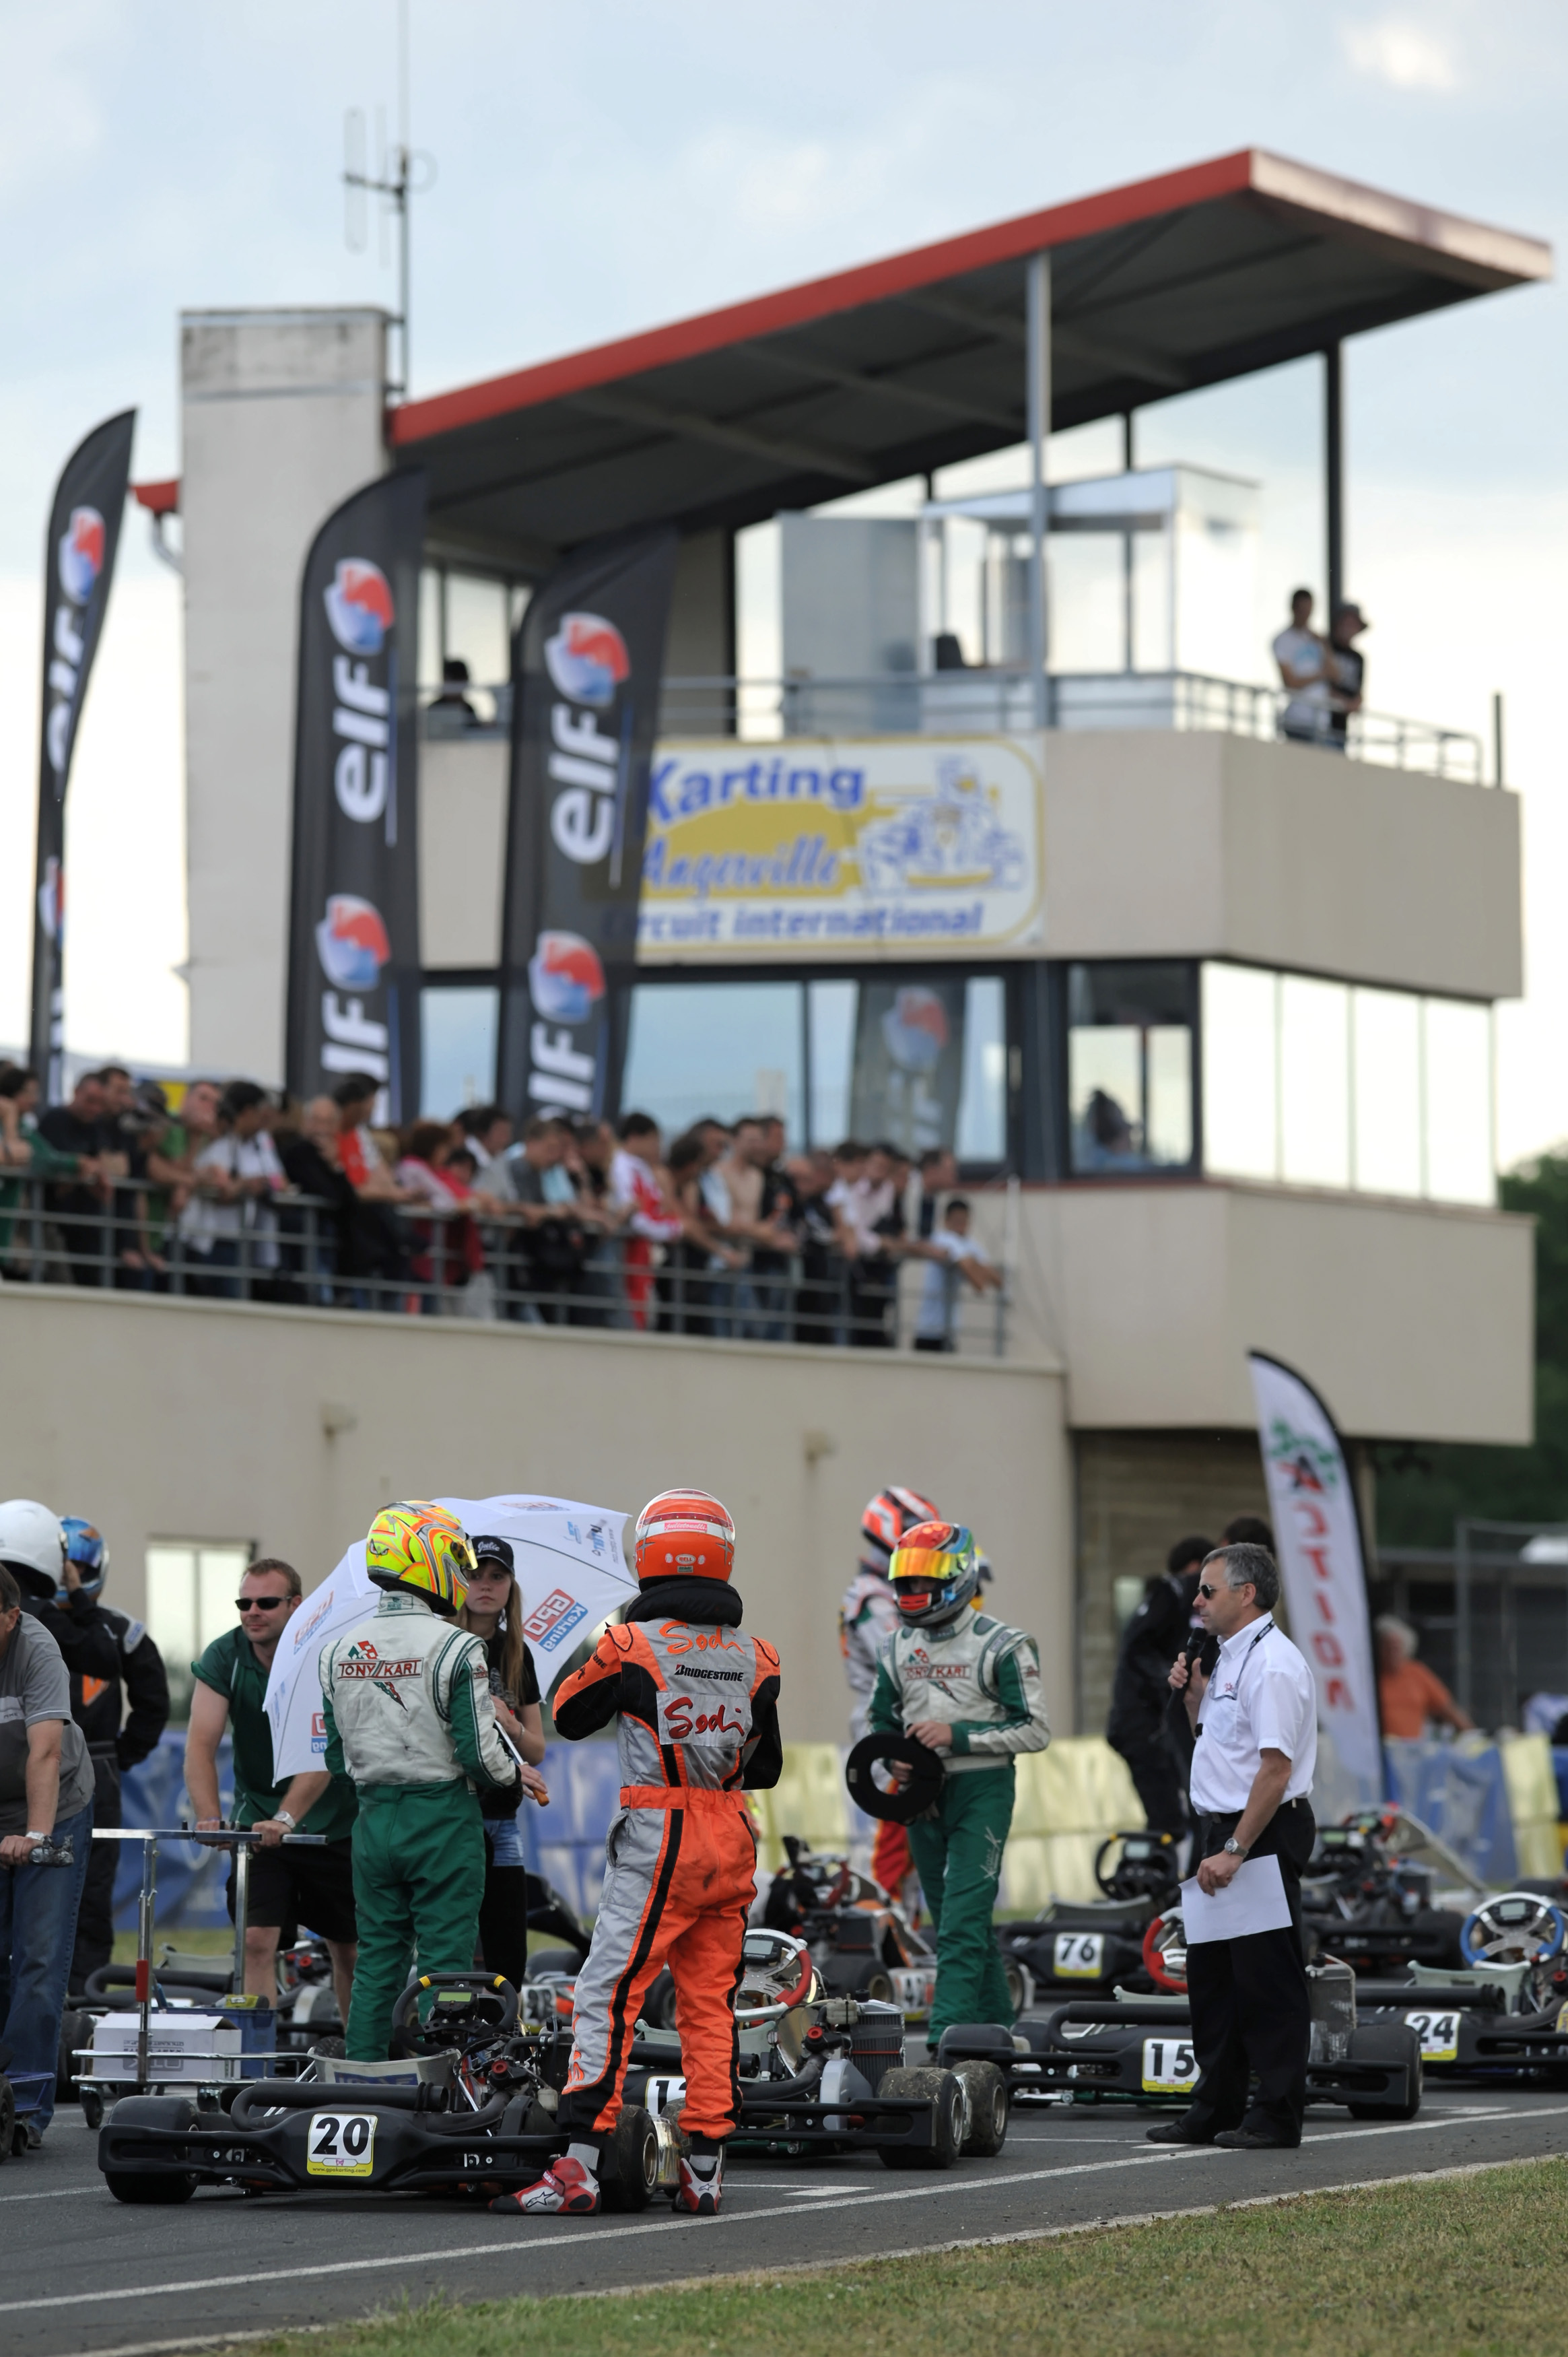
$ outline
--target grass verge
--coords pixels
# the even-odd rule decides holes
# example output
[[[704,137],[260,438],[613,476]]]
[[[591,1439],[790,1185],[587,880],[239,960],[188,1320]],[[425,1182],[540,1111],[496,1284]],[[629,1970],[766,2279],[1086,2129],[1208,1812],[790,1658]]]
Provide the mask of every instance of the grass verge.
[[[1568,2164],[1558,2158],[1364,2190],[1349,2190],[1027,2242],[851,2264],[618,2295],[402,2307],[352,2327],[248,2344],[252,2357],[516,2357],[528,2347],[564,2357],[905,2357],[934,2348],[945,2357],[1520,2357],[1560,2345],[1568,2279]],[[693,2225],[692,2258],[710,2258]]]

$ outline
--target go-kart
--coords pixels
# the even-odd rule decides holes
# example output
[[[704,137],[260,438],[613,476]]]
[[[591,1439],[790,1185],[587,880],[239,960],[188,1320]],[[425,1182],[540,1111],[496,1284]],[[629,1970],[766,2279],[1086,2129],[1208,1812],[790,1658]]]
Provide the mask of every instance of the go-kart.
[[[1161,1984],[1147,1962],[1146,1948],[1150,1927],[1175,1901],[1178,1888],[1176,1845],[1170,1834],[1139,1830],[1119,1832],[1101,1844],[1095,1860],[1095,1880],[1105,1896],[1098,1901],[1078,1902],[1054,1899],[1033,1921],[999,1923],[996,1935],[1004,1960],[1029,1972],[1036,1995],[1108,1994],[1117,1986],[1154,1993]]]
[[[1397,1808],[1353,1813],[1338,1825],[1320,1828],[1315,1851],[1301,1881],[1303,1922],[1310,1943],[1345,1959],[1359,1972],[1377,1974],[1416,1965],[1446,1973],[1464,1967],[1459,1937],[1466,1915],[1485,1895],[1458,1858],[1421,1822]]]
[[[909,2021],[925,2018],[933,2001],[937,1964],[936,1949],[906,1911],[868,1878],[855,1871],[843,1855],[813,1852],[806,1841],[786,1835],[784,1843],[788,1862],[773,1878],[763,1907],[763,1926],[789,1934],[807,1944],[825,1991],[897,2007]],[[672,1989],[664,2009],[660,2009],[658,1983],[644,2013],[660,2027],[673,2027]]]
[[[243,2082],[225,2113],[213,2088],[188,2096],[132,2095],[116,2104],[101,2130],[98,2164],[114,2198],[131,2203],[181,2203],[204,2184],[237,2184],[253,2191],[415,2190],[478,2198],[532,2181],[570,2140],[554,2121],[571,2053],[570,2024],[559,2017],[555,1982],[529,1983],[521,1994],[500,1977],[469,1973],[412,1981],[393,2017],[396,2060],[387,2064],[349,2062],[330,2041],[313,2050],[299,2075]],[[898,2009],[826,1994],[802,1942],[762,1929],[747,1932],[736,1997],[743,2120],[735,2142],[787,2153],[873,2147],[891,2169],[947,2168],[961,2155],[999,2152],[1007,2126],[1007,2082],[986,2056],[961,2068],[903,2069],[903,2018]],[[683,2087],[678,2039],[638,2025],[623,2109],[600,2166],[605,2207],[635,2211],[678,2180]]]
[[[1407,1973],[1360,1980],[1356,1990],[1357,2017],[1404,2024],[1420,2036],[1424,2066],[1444,2076],[1561,2085],[1568,2082],[1568,1921],[1561,1908],[1533,1890],[1522,1889],[1487,1898],[1462,1923],[1459,1938],[1462,1964],[1448,1972],[1413,1964]]]
[[[1138,1996],[1122,1991],[1112,2000],[1079,1998],[1018,2023],[1013,2034],[991,2025],[954,2025],[943,2034],[937,2060],[956,2068],[986,2058],[1004,2074],[1014,2104],[1186,2105],[1198,2077],[1187,2001],[1179,1996]],[[1423,2093],[1423,2044],[1415,2029],[1399,2021],[1347,2024],[1348,1996],[1336,1986],[1331,2005],[1316,2001],[1307,2076],[1307,2101],[1343,2104],[1356,2119],[1409,2121],[1418,2114]],[[1351,1981],[1343,1965],[1334,1975],[1337,1984]]]

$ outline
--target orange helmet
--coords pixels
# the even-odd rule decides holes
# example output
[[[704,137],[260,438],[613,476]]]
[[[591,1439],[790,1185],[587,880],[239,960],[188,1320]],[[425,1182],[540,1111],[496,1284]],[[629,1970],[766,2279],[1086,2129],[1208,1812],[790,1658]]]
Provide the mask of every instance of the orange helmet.
[[[676,1488],[659,1494],[645,1506],[636,1523],[634,1548],[635,1569],[639,1581],[678,1576],[695,1576],[727,1581],[734,1568],[735,1525],[725,1507],[710,1493],[696,1489]]]

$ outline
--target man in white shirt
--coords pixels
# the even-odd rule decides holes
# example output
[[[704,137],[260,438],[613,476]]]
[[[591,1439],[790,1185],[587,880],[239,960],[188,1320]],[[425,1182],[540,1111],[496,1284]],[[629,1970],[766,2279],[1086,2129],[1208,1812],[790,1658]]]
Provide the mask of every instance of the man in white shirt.
[[[1281,1585],[1273,1556],[1262,1546],[1237,1543],[1210,1554],[1201,1568],[1195,1609],[1206,1631],[1220,1640],[1219,1657],[1208,1679],[1184,1650],[1172,1666],[1169,1684],[1183,1692],[1197,1737],[1189,1788],[1198,1835],[1198,1886],[1211,1894],[1227,1886],[1248,1857],[1276,1856],[1291,1915],[1291,1927],[1187,1947],[1187,1975],[1197,2082],[1187,2114],[1147,2132],[1151,2141],[1257,2149],[1299,2146],[1305,2101],[1310,2007],[1301,1934],[1300,1877],[1315,1846],[1316,1827],[1309,1802],[1316,1749],[1316,1694],[1305,1659],[1272,1620]],[[1249,2107],[1249,2074],[1259,2083]]]
[[[950,1353],[957,1348],[953,1330],[960,1283],[966,1282],[979,1293],[1001,1288],[1002,1276],[970,1232],[971,1206],[963,1198],[950,1200],[941,1223],[915,1249],[929,1262],[923,1273],[920,1304],[916,1323],[915,1350]]]
[[[1331,725],[1330,657],[1324,641],[1309,627],[1314,600],[1311,591],[1302,588],[1292,595],[1292,624],[1274,638],[1272,650],[1289,696],[1281,718],[1282,734],[1290,738],[1315,743],[1327,742]]]

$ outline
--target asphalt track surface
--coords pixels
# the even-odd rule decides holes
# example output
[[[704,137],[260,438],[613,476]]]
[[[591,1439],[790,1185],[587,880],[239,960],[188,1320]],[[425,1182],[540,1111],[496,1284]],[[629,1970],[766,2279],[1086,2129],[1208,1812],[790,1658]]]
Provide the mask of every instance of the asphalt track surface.
[[[0,2169],[0,2309],[6,2357],[136,2357],[358,2318],[400,2301],[652,2288],[660,2283],[921,2250],[1392,2178],[1568,2153],[1568,2090],[1486,2090],[1429,2080],[1422,2115],[1411,2125],[1357,2124],[1339,2107],[1314,2106],[1300,2151],[1275,2155],[1148,2146],[1144,2131],[1156,2115],[1125,2108],[1017,2109],[1002,2155],[926,2176],[887,2172],[874,2155],[814,2162],[748,2154],[727,2164],[724,2211],[716,2221],[673,2217],[661,2196],[640,2215],[510,2221],[463,2203],[349,2193],[251,2196],[212,2189],[177,2208],[124,2207],[108,2194],[95,2167],[96,2140],[72,2105],[59,2113],[42,2148]]]

